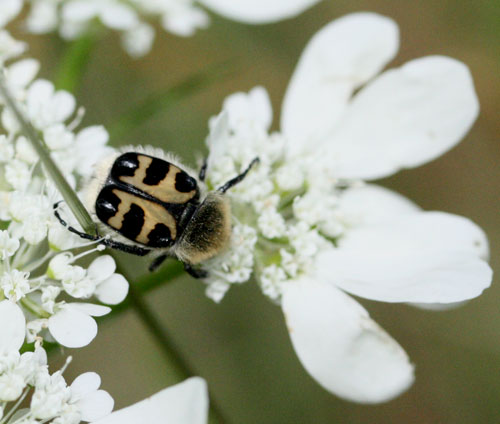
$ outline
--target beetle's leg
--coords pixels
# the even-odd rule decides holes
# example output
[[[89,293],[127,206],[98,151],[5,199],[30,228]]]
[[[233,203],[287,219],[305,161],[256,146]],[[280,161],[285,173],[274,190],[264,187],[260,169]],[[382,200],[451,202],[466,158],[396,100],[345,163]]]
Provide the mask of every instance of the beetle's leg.
[[[143,248],[138,246],[125,244],[125,243],[118,242],[111,239],[105,238],[100,239],[100,243],[105,245],[105,246],[131,254],[139,256],[144,256],[151,252],[151,249]]]
[[[101,238],[98,233],[97,229],[96,225],[95,231],[95,235],[88,234],[80,231],[71,226],[69,226],[65,220],[63,220],[59,213],[57,209],[59,205],[62,201],[61,201],[54,203],[53,208],[55,217],[59,220],[59,222],[71,232],[78,235],[82,238],[89,240],[97,241]]]
[[[205,158],[199,172],[199,180],[203,182],[205,180],[207,167],[208,163],[208,162],[207,158]]]
[[[190,275],[195,278],[198,279],[206,278],[208,276],[208,272],[205,270],[197,268],[195,268],[191,265],[187,263],[183,263],[185,271]]]
[[[259,158],[257,157],[255,158],[254,158],[246,169],[246,170],[237,176],[233,178],[217,189],[218,192],[224,193],[231,188],[242,181],[246,176],[250,170],[255,164],[259,162]]]
[[[165,260],[168,256],[169,255],[162,255],[157,257],[151,262],[151,263],[148,268],[150,272],[154,272]]]
[[[98,232],[97,225],[96,226],[94,235],[83,232],[78,230],[73,227],[68,225],[65,220],[63,220],[58,211],[57,208],[60,202],[56,202],[53,206],[55,216],[63,226],[67,228],[71,232],[78,235],[82,238],[87,240],[96,241],[110,248],[111,248],[139,256],[144,256],[150,253],[150,249],[143,248],[133,245],[128,245],[124,243],[119,242],[100,236]]]

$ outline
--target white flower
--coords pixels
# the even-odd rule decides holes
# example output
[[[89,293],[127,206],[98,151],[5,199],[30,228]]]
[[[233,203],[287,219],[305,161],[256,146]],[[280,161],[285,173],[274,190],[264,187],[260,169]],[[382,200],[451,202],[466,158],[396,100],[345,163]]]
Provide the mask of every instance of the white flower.
[[[139,58],[143,56],[151,50],[155,35],[154,29],[152,26],[145,23],[141,23],[124,33],[122,37],[122,44],[127,53],[133,58]]]
[[[53,418],[60,414],[64,404],[69,400],[70,390],[67,386],[61,372],[58,371],[52,375],[48,375],[42,380],[39,378],[30,403],[30,412],[36,419],[47,420]]]
[[[0,27],[4,26],[12,20],[21,11],[23,4],[23,0],[2,0],[0,3]]]
[[[32,123],[37,129],[44,130],[53,125],[60,124],[69,118],[74,112],[76,103],[74,97],[68,92],[63,90],[55,91],[53,84],[50,81],[38,79],[28,89],[26,102],[28,115]]]
[[[0,64],[2,64],[6,61],[19,56],[24,53],[27,47],[26,43],[18,41],[13,38],[8,31],[0,29]]]
[[[26,321],[23,313],[19,307],[15,303],[8,300],[0,301],[0,323],[9,323],[9,325],[0,325],[0,356],[8,354],[10,352],[17,352],[21,347],[24,341],[25,335]]]
[[[30,273],[26,272],[22,272],[16,269],[12,269],[14,270],[4,272],[0,279],[0,287],[7,298],[16,302],[17,301],[25,296],[30,290],[30,286],[28,278]]]
[[[75,143],[73,151],[77,159],[76,171],[84,177],[90,177],[93,172],[93,167],[99,159],[103,158],[114,150],[105,144],[109,141],[109,135],[105,128],[101,126],[96,125],[94,126],[86,127],[78,132],[75,139]]]
[[[67,347],[74,348],[86,346],[94,339],[97,334],[97,325],[92,316],[104,316],[112,310],[108,307],[86,303],[68,303],[59,306],[57,311],[48,319],[48,329],[55,340],[62,345]]]
[[[24,191],[28,186],[30,182],[31,178],[31,172],[28,166],[23,162],[15,159],[7,163],[5,167],[5,177],[7,181],[15,190]]]
[[[398,28],[392,20],[372,13],[356,13],[333,21],[314,36],[304,51],[286,92],[281,115],[281,133],[268,135],[272,114],[269,99],[264,89],[257,87],[248,94],[238,93],[225,100],[222,114],[210,121],[207,181],[214,188],[245,168],[251,159],[258,156],[261,162],[243,182],[228,192],[237,229],[259,227],[263,233],[238,257],[239,247],[233,243],[228,252],[207,263],[210,287],[240,283],[254,273],[265,294],[282,305],[293,345],[304,367],[324,388],[346,399],[369,403],[387,401],[404,391],[413,382],[413,367],[403,349],[369,317],[368,313],[347,293],[379,301],[433,304],[455,303],[478,296],[491,282],[491,270],[487,264],[488,242],[482,230],[466,218],[439,212],[424,212],[400,195],[362,181],[388,176],[400,169],[418,166],[439,156],[459,142],[478,116],[478,103],[469,71],[461,62],[442,56],[423,57],[376,76],[394,56],[398,47]],[[244,265],[247,271],[240,280],[232,280],[232,271]],[[266,217],[265,204],[273,204],[271,210],[283,219]],[[272,224],[281,238],[270,240]]]
[[[238,21],[257,24],[274,22],[295,16],[301,13],[321,0],[275,0],[271,1],[261,0],[199,0],[200,3],[225,17]]]
[[[92,295],[95,290],[95,285],[93,281],[89,278],[87,278],[87,273],[85,269],[79,266],[70,266],[66,271],[62,277],[61,282],[64,290],[70,295],[75,298],[88,298]]]
[[[88,344],[97,334],[97,325],[92,317],[109,313],[110,308],[89,304],[78,304],[58,299],[62,291],[74,298],[85,299],[95,296],[100,301],[111,304],[120,303],[128,293],[128,284],[124,277],[115,273],[115,263],[109,256],[94,260],[88,270],[75,262],[87,254],[102,250],[100,246],[85,249],[77,256],[67,252],[56,256],[57,251],[74,247],[88,247],[89,243],[68,231],[54,216],[53,205],[62,198],[54,183],[47,180],[43,168],[38,165],[38,156],[26,138],[20,135],[19,123],[0,98],[3,126],[8,134],[0,136],[0,185],[0,216],[8,229],[0,231],[0,297],[19,303],[18,311],[25,314],[29,321],[24,323],[29,342],[42,343],[44,339],[53,337],[62,344],[71,347],[79,347]],[[23,59],[9,65],[5,73],[5,81],[20,109],[32,122],[51,151],[53,159],[58,163],[71,187],[81,186],[83,179],[88,177],[93,164],[112,149],[106,146],[109,136],[102,126],[87,127],[75,133],[83,115],[83,110],[79,108],[72,122],[67,122],[75,112],[76,104],[74,97],[65,91],[57,91],[51,82],[44,80],[32,81],[38,71],[39,63],[31,59]],[[70,225],[79,227],[64,204],[60,204],[59,211]],[[73,412],[68,410],[67,420],[71,421]],[[0,56],[2,38],[0,32]]]
[[[5,68],[5,75],[7,84],[13,97],[20,101],[24,101],[26,94],[26,87],[32,82],[39,70],[40,65],[37,60],[29,58],[25,58],[10,64]],[[10,128],[7,124],[6,129]],[[16,126],[17,128],[17,121]]]
[[[67,148],[73,144],[75,135],[70,131],[62,124],[58,123],[44,129],[43,134],[44,140],[48,148],[52,150],[58,150]]]
[[[109,415],[113,409],[114,401],[112,397],[105,390],[98,390],[101,384],[101,380],[98,374],[91,372],[87,372],[77,377],[70,386],[70,396],[62,412],[62,417],[59,417],[55,422],[61,424],[69,422],[73,422],[68,419],[76,415],[80,419],[87,422],[93,422]]]
[[[114,412],[105,418],[97,421],[93,424],[136,424],[140,422],[149,423],[201,424],[206,424],[208,419],[208,395],[205,381],[199,377],[193,377],[181,383],[163,390],[148,398],[128,407]]]
[[[114,305],[122,302],[128,294],[128,283],[122,275],[115,273],[116,265],[114,259],[109,255],[103,255],[95,259],[88,268],[88,276],[94,283],[96,287],[95,292],[96,297],[103,303]]]
[[[5,261],[8,258],[14,255],[20,245],[20,241],[16,238],[11,236],[8,231],[3,231],[3,229],[0,233],[0,258]]]
[[[10,161],[14,155],[14,149],[12,145],[7,139],[8,138],[4,135],[0,135],[0,162],[6,163]]]
[[[135,59],[148,53],[151,48],[155,35],[154,27],[144,21],[157,18],[164,30],[180,36],[191,36],[199,29],[207,27],[210,22],[208,14],[192,0],[36,0],[29,3],[31,7],[26,20],[26,28],[33,33],[44,33],[58,29],[61,36],[66,39],[73,39],[80,36],[99,22],[106,27],[120,32],[124,49]],[[255,24],[274,22],[295,16],[321,0],[275,0],[271,1],[255,0],[200,0],[198,3],[221,15],[234,20]],[[13,18],[16,13],[5,13],[5,21]],[[22,4],[22,0],[2,0],[6,2],[14,2]]]
[[[25,22],[28,31],[36,34],[49,32],[56,29],[58,21],[58,0],[39,0],[31,2],[31,8]]]
[[[23,136],[19,136],[16,141],[15,148],[16,146],[16,158],[31,165],[35,164],[39,159],[35,151],[28,140]]]
[[[227,283],[241,283],[247,281],[252,273],[254,264],[253,251],[254,246],[257,241],[256,231],[249,226],[237,225],[233,227],[231,238],[231,247],[227,252],[212,259],[206,262],[208,268],[214,269],[207,282],[209,286],[207,290],[207,295],[216,301],[221,300],[223,295],[229,287]],[[214,271],[219,268],[221,272]]]
[[[286,228],[285,222],[283,217],[276,210],[271,208],[267,208],[262,211],[258,219],[258,226],[262,233],[265,237],[270,239],[282,236],[285,234]]]

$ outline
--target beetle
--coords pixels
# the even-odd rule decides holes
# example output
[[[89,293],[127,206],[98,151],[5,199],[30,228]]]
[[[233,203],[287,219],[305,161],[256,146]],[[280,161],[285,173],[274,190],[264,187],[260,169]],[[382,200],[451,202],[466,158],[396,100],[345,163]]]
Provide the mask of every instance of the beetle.
[[[116,153],[97,164],[94,176],[87,188],[86,200],[96,221],[101,224],[107,237],[102,237],[96,227],[96,234],[88,234],[68,225],[61,217],[57,209],[58,203],[54,205],[55,216],[70,231],[85,239],[98,241],[108,247],[143,257],[155,251],[155,257],[149,268],[152,272],[168,257],[175,257],[183,263],[186,271],[196,278],[205,278],[208,274],[204,269],[195,268],[198,264],[224,251],[229,243],[231,232],[231,210],[229,200],[224,194],[244,179],[250,170],[260,159],[254,158],[245,170],[215,190],[208,191],[205,182],[207,162],[203,164],[196,178],[194,172],[180,163],[175,156],[150,147],[145,147]]]

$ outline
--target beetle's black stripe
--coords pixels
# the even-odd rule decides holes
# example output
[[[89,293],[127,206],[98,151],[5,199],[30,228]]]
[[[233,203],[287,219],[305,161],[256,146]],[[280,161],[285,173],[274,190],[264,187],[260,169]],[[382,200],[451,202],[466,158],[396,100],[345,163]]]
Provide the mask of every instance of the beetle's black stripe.
[[[176,241],[172,240],[171,233],[168,227],[161,223],[155,225],[154,229],[149,232],[148,236],[148,240],[147,246],[154,247],[169,247]]]
[[[168,162],[155,158],[153,158],[151,163],[146,171],[146,175],[143,180],[143,183],[147,185],[153,186],[157,185],[165,178],[169,171],[170,166]]]
[[[180,192],[185,193],[191,192],[191,191],[196,189],[197,187],[197,183],[195,179],[187,174],[186,172],[182,171],[176,175],[175,185],[175,189]]]
[[[98,198],[96,200],[95,208],[97,217],[103,222],[106,223],[110,219],[117,213],[119,205],[121,201],[119,197],[113,193],[111,187],[104,187],[99,194]]]
[[[122,223],[121,228],[118,229],[124,236],[134,241],[140,233],[144,224],[145,218],[145,214],[143,209],[139,206],[133,203],[132,203],[128,211],[124,214]]]
[[[123,154],[116,159],[114,163],[110,174],[113,179],[118,180],[122,176],[134,176],[136,170],[139,166],[139,162],[137,153],[132,152],[128,152]]]

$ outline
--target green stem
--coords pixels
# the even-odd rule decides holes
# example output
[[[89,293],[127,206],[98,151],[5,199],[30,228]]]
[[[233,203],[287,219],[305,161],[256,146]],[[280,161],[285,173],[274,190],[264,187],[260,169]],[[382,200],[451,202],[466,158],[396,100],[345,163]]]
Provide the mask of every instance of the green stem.
[[[56,88],[66,90],[70,92],[75,93],[80,85],[83,75],[89,61],[91,54],[91,52],[97,40],[97,35],[96,31],[89,31],[84,35],[69,44],[60,62],[56,75],[54,84]]]
[[[181,354],[169,338],[164,328],[151,310],[143,298],[141,291],[136,288],[134,284],[130,284],[128,298],[132,307],[151,334],[155,339],[161,348],[169,364],[176,379],[180,381],[196,375],[192,370],[188,363],[184,360]],[[223,417],[220,409],[217,405],[212,396],[210,402],[211,404],[209,422],[222,424],[227,422]],[[120,274],[121,272],[117,266],[117,270]]]
[[[0,68],[0,93],[3,97],[6,104],[14,115],[21,127],[23,133],[30,141],[33,147],[37,153],[49,176],[59,190],[64,199],[85,232],[93,234],[95,231],[95,225],[87,211],[79,199],[74,191],[69,185],[59,169],[52,159],[50,155],[38,133],[25,116],[21,112],[8,90],[2,70]]]
[[[189,367],[180,354],[177,349],[171,341],[155,315],[151,312],[142,295],[135,287],[133,284],[130,284],[128,297],[133,308],[143,323],[160,346],[168,361],[171,367],[176,380],[181,380],[193,375]]]

